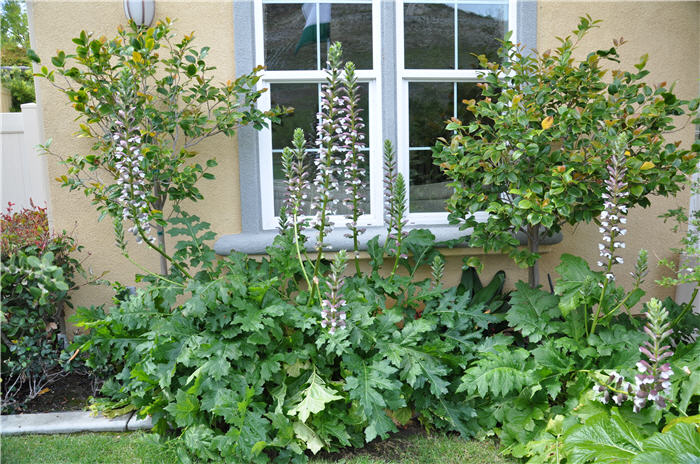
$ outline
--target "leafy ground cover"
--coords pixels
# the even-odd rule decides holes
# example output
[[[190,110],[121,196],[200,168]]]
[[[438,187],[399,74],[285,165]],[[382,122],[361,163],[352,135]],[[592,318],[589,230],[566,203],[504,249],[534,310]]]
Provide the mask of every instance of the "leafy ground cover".
[[[177,457],[173,451],[165,449],[154,440],[153,436],[138,431],[138,433],[114,433],[63,435],[32,435],[5,437],[2,441],[2,462],[20,464],[46,464],[131,463],[151,464],[177,462]],[[350,454],[329,454],[313,460],[315,464],[339,463],[352,464],[427,464],[431,463],[490,464],[506,464],[510,462],[499,456],[495,447],[489,442],[480,442],[461,439],[455,436],[438,435],[430,437],[423,434],[414,432],[369,446]]]

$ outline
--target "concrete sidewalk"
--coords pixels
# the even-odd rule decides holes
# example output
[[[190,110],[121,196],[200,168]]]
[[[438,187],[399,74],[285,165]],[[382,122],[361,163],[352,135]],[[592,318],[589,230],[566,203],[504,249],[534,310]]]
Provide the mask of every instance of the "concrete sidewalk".
[[[66,412],[8,415],[0,415],[0,435],[30,434],[54,434],[88,432],[122,432],[149,429],[153,427],[150,417],[142,420],[137,419],[134,412],[110,419],[101,415],[93,416],[87,411],[73,411]]]

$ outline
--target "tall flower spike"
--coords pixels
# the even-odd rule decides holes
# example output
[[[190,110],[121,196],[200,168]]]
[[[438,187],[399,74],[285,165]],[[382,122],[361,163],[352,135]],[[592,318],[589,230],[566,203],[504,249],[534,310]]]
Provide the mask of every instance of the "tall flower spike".
[[[366,230],[358,227],[358,220],[363,212],[361,208],[360,201],[366,178],[366,172],[364,166],[365,159],[362,151],[365,147],[363,130],[365,126],[360,115],[358,87],[354,64],[350,62],[345,65],[343,81],[346,93],[344,99],[345,105],[342,110],[343,116],[340,120],[342,131],[340,135],[340,141],[345,152],[344,167],[345,197],[344,201],[351,213],[345,217],[348,221],[346,225],[351,232],[345,236],[353,239],[356,267],[359,275],[359,235]]]
[[[644,328],[645,332],[651,339],[638,348],[646,358],[635,364],[639,372],[635,377],[634,384],[627,382],[618,372],[612,372],[607,381],[596,385],[593,390],[598,400],[606,404],[611,400],[620,405],[626,401],[631,400],[633,404],[633,410],[636,414],[649,403],[653,403],[660,409],[666,408],[671,390],[671,379],[673,371],[669,363],[663,361],[674,354],[668,345],[663,345],[664,341],[672,332],[670,325],[667,321],[668,313],[658,299],[651,299],[647,305],[648,309],[646,315],[648,321]]]
[[[402,251],[402,243],[407,234],[405,228],[408,223],[406,216],[407,211],[406,202],[406,187],[403,175],[399,173],[392,188],[392,192],[389,221],[392,226],[387,237],[388,249],[389,253],[395,256],[396,258],[392,274],[395,272],[400,258],[408,258]]]
[[[133,109],[128,106],[134,91],[127,81],[115,95],[115,105],[117,109],[114,115],[113,126],[111,137],[112,142],[111,151],[115,164],[119,194],[117,201],[122,206],[122,220],[131,220],[135,225],[128,229],[135,237],[137,243],[143,242],[141,231],[152,244],[156,238],[150,234],[152,230],[150,222],[150,205],[148,199],[148,195],[151,190],[142,167],[144,157],[141,151],[142,143],[140,131],[133,115]]]
[[[661,409],[665,408],[671,391],[670,377],[674,374],[669,363],[662,362],[673,355],[669,345],[663,345],[665,339],[673,333],[668,322],[668,311],[664,308],[659,300],[652,298],[647,305],[648,309],[646,315],[648,321],[643,330],[652,339],[639,347],[640,352],[649,360],[643,360],[637,363],[637,367],[640,372],[635,378],[636,391],[634,401],[634,411],[638,412],[649,401],[653,402]]]
[[[297,225],[297,232],[303,228],[303,224],[297,222],[297,218],[302,214],[307,198],[307,193],[310,187],[308,170],[306,168],[306,158],[304,133],[301,128],[295,129],[292,142],[293,148],[285,147],[281,156],[282,166],[286,181],[286,189],[283,207],[286,217]]]
[[[615,142],[612,155],[607,167],[608,177],[605,181],[606,192],[602,194],[604,201],[604,208],[599,217],[599,230],[602,235],[602,241],[599,245],[599,249],[602,260],[597,264],[605,270],[607,280],[616,280],[611,268],[616,264],[623,264],[623,259],[618,253],[620,248],[625,248],[625,242],[620,239],[628,232],[625,228],[627,209],[624,203],[625,199],[629,194],[625,178],[627,170],[624,164],[624,150],[625,142],[622,137],[618,137]]]
[[[323,249],[325,238],[332,229],[333,225],[329,218],[335,211],[338,201],[334,194],[339,189],[338,176],[338,165],[343,161],[334,154],[340,150],[340,136],[342,128],[339,122],[342,115],[341,107],[343,103],[340,62],[341,64],[342,50],[340,44],[336,43],[331,46],[328,53],[329,59],[326,74],[326,82],[322,85],[320,111],[317,115],[317,137],[318,157],[314,162],[316,169],[316,173],[313,183],[315,193],[311,207],[314,214],[311,224],[318,232],[316,248],[319,252]]]
[[[328,280],[329,289],[321,303],[321,326],[328,329],[330,334],[334,334],[338,330],[346,327],[346,313],[345,309],[346,303],[341,292],[342,285],[344,280],[342,276],[345,270],[347,263],[347,256],[345,250],[340,250],[337,254],[331,266],[331,271]]]
[[[393,190],[396,180],[397,171],[395,154],[393,146],[390,140],[386,139],[384,143],[384,161],[383,168],[384,172],[383,185],[384,190],[383,194],[385,214],[385,220],[387,224],[387,228],[390,233],[393,228],[392,217],[392,206]]]
[[[635,266],[635,270],[631,274],[634,280],[635,288],[639,288],[643,284],[644,280],[648,273],[648,251],[644,249],[640,249],[637,260]]]
[[[444,273],[445,261],[440,255],[436,255],[433,260],[431,264],[431,273],[433,284],[434,289],[439,286],[442,280]]]

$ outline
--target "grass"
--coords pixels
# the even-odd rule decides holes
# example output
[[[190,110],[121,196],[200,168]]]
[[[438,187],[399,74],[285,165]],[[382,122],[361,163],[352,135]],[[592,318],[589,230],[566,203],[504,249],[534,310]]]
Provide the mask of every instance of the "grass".
[[[2,437],[0,461],[4,464],[116,464],[169,464],[179,462],[173,451],[166,450],[146,434],[138,432],[136,433],[91,433],[64,435],[23,435]]]
[[[27,435],[2,437],[0,461],[4,464],[154,464],[169,464],[179,462],[174,451],[163,447],[157,443],[152,435],[139,432],[135,433],[91,433],[67,435]],[[431,437],[418,433],[371,444],[364,449],[332,454],[325,454],[311,460],[311,464],[457,464],[506,464],[510,462],[501,457],[492,443],[463,440],[454,436],[439,435]]]

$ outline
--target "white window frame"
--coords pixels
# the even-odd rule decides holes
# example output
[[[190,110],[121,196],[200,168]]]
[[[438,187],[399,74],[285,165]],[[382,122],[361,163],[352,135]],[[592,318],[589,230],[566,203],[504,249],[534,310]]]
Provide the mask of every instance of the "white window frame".
[[[384,220],[382,147],[384,136],[382,112],[383,89],[382,84],[381,59],[383,46],[381,26],[382,10],[382,0],[322,0],[323,3],[359,3],[372,5],[373,70],[357,70],[358,82],[368,84],[369,118],[372,123],[368,124],[370,196],[370,213],[362,215],[359,222],[363,226],[382,226]],[[404,3],[453,3],[445,0],[395,0],[394,36],[383,40],[395,40],[396,81],[387,85],[396,85],[396,116],[397,136],[396,151],[398,170],[406,180],[408,208],[410,204],[409,107],[409,83],[414,82],[480,82],[477,69],[405,69],[404,56]],[[262,229],[269,230],[277,228],[279,218],[274,206],[273,156],[271,130],[267,128],[258,132],[260,191]],[[268,88],[276,83],[316,83],[325,81],[324,70],[272,71],[265,70],[258,84],[258,89]],[[300,0],[254,0],[255,62],[265,64],[263,4],[304,3]],[[409,224],[432,225],[448,224],[447,212],[408,213]],[[508,23],[506,30],[513,31],[513,38],[517,37],[517,0],[504,0],[499,3],[508,5]],[[264,92],[258,103],[261,110],[271,109],[270,92]],[[345,226],[345,215],[332,215],[331,220],[338,226]],[[473,3],[482,4],[489,0],[458,0],[455,4]],[[317,42],[317,60],[320,55]],[[453,109],[457,107],[458,102],[454,102]]]
[[[397,93],[398,136],[397,145],[398,170],[403,176],[406,181],[408,208],[410,204],[410,190],[409,117],[409,83],[414,82],[484,82],[477,75],[484,70],[470,69],[405,69],[404,33],[404,5],[413,3],[460,4],[486,4],[489,0],[461,0],[453,2],[442,0],[397,0],[395,26],[396,33]],[[408,219],[410,224],[448,224],[448,212],[433,212],[411,213],[409,209]],[[504,0],[499,3],[508,5],[508,23],[506,29],[512,31],[513,40],[518,37],[517,24],[517,0]],[[455,63],[458,52],[457,26],[455,23]],[[453,112],[458,106],[456,90],[454,93]],[[486,212],[475,213],[479,217],[485,218]]]
[[[370,213],[362,215],[357,222],[362,226],[382,226],[384,215],[382,193],[382,154],[383,136],[381,120],[382,116],[381,41],[381,2],[377,0],[322,0],[323,3],[355,3],[372,5],[372,27],[373,55],[372,70],[357,70],[358,83],[368,83],[369,119],[373,124],[367,124],[369,148]],[[262,221],[262,227],[266,230],[278,228],[279,217],[274,205],[273,155],[271,129],[267,128],[260,131],[258,135],[260,164],[260,174]],[[257,89],[268,88],[276,83],[324,83],[326,77],[325,70],[286,70],[270,71],[266,70],[262,74]],[[300,0],[254,0],[255,40],[255,62],[264,64],[265,53],[264,48],[264,27],[263,4],[300,3]],[[262,94],[258,104],[262,111],[271,109],[271,96],[269,91]],[[329,219],[339,227],[344,227],[347,220],[344,215],[332,215]],[[317,43],[317,60],[320,56],[320,44]]]

